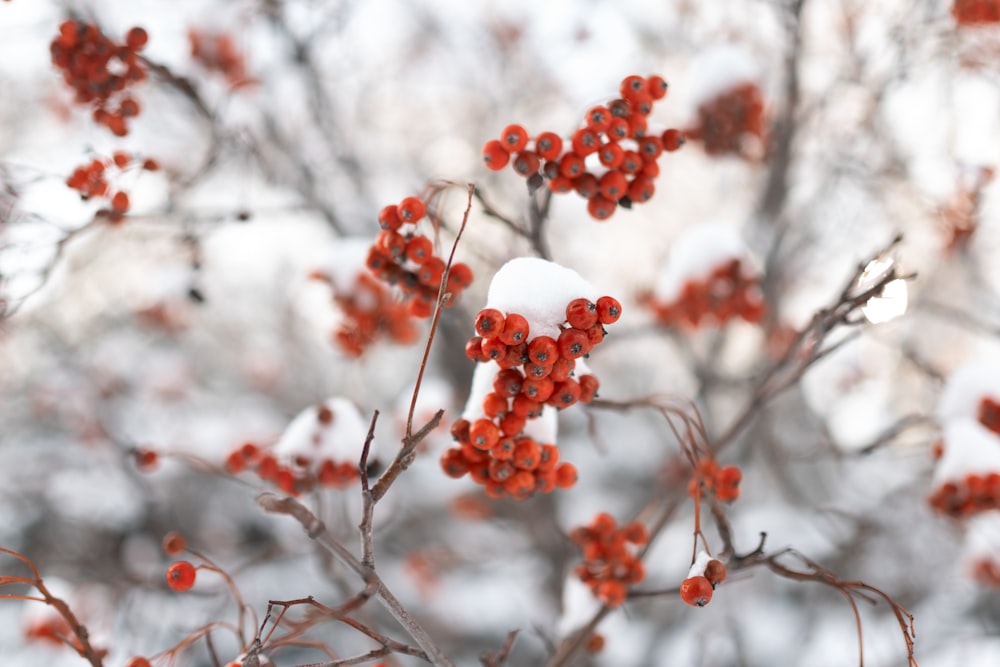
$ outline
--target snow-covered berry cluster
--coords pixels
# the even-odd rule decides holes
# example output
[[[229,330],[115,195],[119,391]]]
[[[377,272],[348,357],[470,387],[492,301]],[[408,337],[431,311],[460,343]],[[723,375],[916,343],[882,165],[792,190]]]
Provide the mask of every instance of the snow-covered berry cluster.
[[[687,605],[702,607],[711,601],[716,586],[725,581],[727,574],[727,568],[723,562],[712,557],[706,551],[700,551],[688,572],[687,578],[680,585],[680,596]]]
[[[110,158],[94,158],[86,164],[76,167],[71,175],[66,180],[66,186],[79,192],[82,200],[105,199],[110,207],[107,218],[112,222],[121,222],[131,205],[128,193],[120,190],[113,190],[109,182],[109,178],[114,179],[124,171],[135,167],[148,171],[156,171],[159,167],[157,162],[152,159],[139,160],[125,151],[115,151]]]
[[[942,426],[942,436],[938,446],[938,459],[928,502],[934,510],[952,517],[965,517],[1000,508],[1000,362],[993,360],[975,360],[956,370],[949,378],[941,394],[936,416]]]
[[[367,429],[356,407],[348,399],[332,398],[306,409],[292,421],[274,447],[266,449],[251,443],[243,444],[230,452],[225,459],[226,470],[235,475],[246,471],[253,473],[263,481],[271,483],[285,493],[296,496],[318,487],[344,488],[359,478],[358,459]]]
[[[739,485],[742,479],[742,471],[735,465],[720,466],[716,460],[711,458],[701,458],[695,467],[687,489],[690,496],[697,498],[707,496],[713,496],[722,502],[733,502],[739,497],[740,491]]]
[[[736,84],[701,103],[697,110],[697,123],[684,131],[684,136],[694,141],[701,142],[708,155],[735,155],[746,158],[757,159],[763,156],[763,148],[765,140],[765,121],[763,97],[760,87],[754,82],[745,81]]]
[[[380,212],[378,219],[381,230],[367,255],[366,264],[369,270],[382,281],[401,290],[409,312],[413,317],[426,318],[432,315],[447,264],[443,258],[435,254],[432,240],[417,231],[416,226],[426,215],[426,203],[417,196],[405,197],[399,204],[386,205]],[[444,301],[444,306],[449,307],[457,303],[462,291],[473,282],[473,272],[469,266],[459,261],[451,265],[445,290],[452,296]]]
[[[649,537],[648,532],[644,525],[638,522],[632,522],[620,527],[611,515],[603,512],[595,517],[589,525],[575,528],[570,534],[570,539],[580,547],[584,560],[575,569],[576,576],[589,586],[594,596],[609,607],[617,607],[624,603],[628,588],[642,581],[645,577],[645,569],[641,560],[636,554],[637,548],[647,544]]]
[[[951,10],[951,14],[958,25],[965,26],[1000,23],[1000,0],[954,0]]]
[[[695,328],[709,324],[719,326],[738,318],[753,323],[759,323],[766,313],[759,273],[754,267],[747,249],[731,227],[723,224],[709,222],[687,230],[673,244],[652,291],[642,296],[642,301],[650,308],[657,323],[666,326],[679,326]]]
[[[405,303],[401,302],[391,289],[375,278],[365,266],[365,259],[369,249],[369,240],[359,239],[339,239],[328,260],[311,272],[309,277],[330,284],[334,303],[343,316],[333,333],[333,340],[344,354],[350,357],[359,357],[380,339],[387,338],[396,344],[407,345],[415,343],[419,337],[417,323]]]
[[[463,416],[453,424],[451,432],[458,444],[443,454],[442,465],[449,476],[460,477],[467,473],[493,497],[512,496],[519,499],[576,483],[576,469],[572,464],[560,461],[554,442],[554,427],[545,426],[545,419],[554,420],[554,409],[569,407],[578,401],[589,402],[596,394],[600,381],[588,370],[582,358],[606,336],[604,326],[619,320],[622,306],[612,297],[593,298],[594,289],[573,271],[542,259],[520,258],[510,261],[496,273],[489,289],[488,305],[475,318],[475,332],[466,345],[467,356],[479,363],[474,374],[473,387]]]
[[[545,131],[531,139],[524,126],[513,124],[504,128],[499,138],[488,141],[483,148],[483,158],[487,168],[499,171],[509,164],[522,177],[535,180],[539,184],[545,181],[554,193],[575,192],[588,201],[588,211],[593,218],[604,221],[611,217],[619,205],[627,207],[649,201],[655,193],[654,179],[659,175],[658,159],[664,151],[676,151],[683,143],[681,132],[670,128],[658,135],[648,133],[648,120],[656,101],[666,96],[668,87],[664,77],[629,75],[620,82],[620,97],[589,109],[582,125],[566,142],[557,132]]]
[[[127,120],[140,114],[140,104],[127,92],[129,87],[146,79],[146,66],[139,54],[149,40],[145,30],[136,26],[129,30],[122,44],[118,44],[102,33],[97,25],[68,19],[59,26],[59,33],[50,44],[52,63],[63,72],[64,81],[75,90],[77,103],[93,105],[93,121],[105,126],[117,136],[124,136],[128,133]]]

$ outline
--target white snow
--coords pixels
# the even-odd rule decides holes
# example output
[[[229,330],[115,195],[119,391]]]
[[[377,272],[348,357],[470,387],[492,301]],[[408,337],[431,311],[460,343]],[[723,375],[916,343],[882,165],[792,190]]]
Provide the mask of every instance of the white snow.
[[[325,261],[317,267],[316,272],[329,280],[334,291],[338,293],[348,293],[353,292],[359,275],[368,272],[365,264],[368,251],[371,246],[371,239],[364,237],[353,237],[336,240]]]
[[[693,65],[695,76],[691,77],[693,85],[691,95],[696,104],[710,101],[725,91],[744,83],[756,83],[760,78],[760,68],[749,52],[735,45],[720,45],[704,51]]]
[[[704,574],[709,562],[714,558],[704,550],[700,550],[696,556],[694,563],[691,566],[687,575],[688,578],[698,576],[702,576]]]
[[[1000,437],[984,427],[977,421],[970,419],[955,419],[947,424],[944,429],[944,453],[935,470],[932,486],[936,488],[947,482],[960,480],[969,474],[987,474],[993,472],[1000,472]]]
[[[593,286],[574,271],[553,262],[533,257],[523,257],[510,260],[497,271],[490,284],[486,307],[498,309],[506,314],[516,313],[525,317],[529,324],[529,340],[541,335],[557,338],[560,331],[558,326],[566,320],[566,305],[574,299],[583,297],[595,301],[601,296]]]
[[[360,456],[368,428],[368,422],[364,420],[356,406],[348,398],[332,397],[320,403],[332,412],[332,420],[327,424],[320,423],[318,419],[320,405],[310,406],[298,414],[286,428],[275,447],[275,452],[279,457],[290,459],[300,455],[315,459],[329,459],[340,462],[357,460]],[[373,455],[375,447],[373,441],[371,451]]]
[[[653,292],[656,299],[664,303],[672,303],[679,297],[685,282],[701,280],[708,278],[715,268],[734,259],[739,259],[745,262],[749,260],[749,252],[734,226],[721,221],[708,221],[687,229],[674,241],[654,285]]]
[[[936,410],[936,416],[942,424],[958,419],[977,419],[980,400],[984,397],[991,397],[1000,403],[1000,359],[977,357],[956,369],[949,377],[940,395]]]

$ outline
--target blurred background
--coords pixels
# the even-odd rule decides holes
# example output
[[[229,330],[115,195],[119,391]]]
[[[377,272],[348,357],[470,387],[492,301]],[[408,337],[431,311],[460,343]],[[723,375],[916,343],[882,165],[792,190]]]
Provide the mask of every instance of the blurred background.
[[[187,594],[167,589],[160,540],[172,530],[231,575],[249,608],[262,618],[268,601],[312,597],[334,607],[363,586],[324,555],[289,517],[264,515],[253,498],[274,485],[226,468],[227,455],[247,443],[271,448],[297,414],[333,396],[353,402],[364,425],[378,409],[374,456],[383,467],[398,449],[429,325],[407,346],[382,337],[357,356],[336,343],[351,287],[315,278],[363,258],[341,252],[373,241],[380,209],[443,181],[434,239],[447,254],[467,206],[466,182],[479,189],[455,256],[477,276],[456,307],[444,310],[418,402],[418,423],[443,407],[445,418],[375,512],[376,564],[389,586],[458,664],[472,664],[519,628],[509,665],[544,665],[562,638],[596,614],[593,601],[571,574],[580,554],[566,534],[604,510],[623,522],[685,493],[675,467],[680,445],[659,413],[579,405],[559,413],[559,448],[580,472],[577,486],[521,502],[488,500],[474,483],[442,475],[439,459],[466,398],[473,365],[462,352],[494,272],[512,257],[545,254],[622,302],[624,315],[588,362],[609,402],[659,397],[695,402],[711,438],[731,437],[719,459],[743,469],[742,495],[729,512],[737,551],[793,547],[843,579],[876,585],[915,615],[920,665],[982,665],[1000,662],[1000,528],[994,507],[957,520],[934,513],[926,500],[944,480],[933,458],[944,446],[937,397],[962,364],[990,364],[1000,348],[1000,205],[993,173],[1000,158],[1000,3],[985,0],[803,0],[460,2],[273,0],[7,1],[0,8],[0,545],[30,557],[76,611],[111,666],[167,650],[211,621],[237,622],[237,606],[221,578],[205,571]],[[858,661],[857,627],[844,596],[828,586],[782,579],[760,567],[733,575],[705,609],[691,609],[671,593],[632,600],[597,625],[605,646],[568,661],[579,665],[850,665]],[[655,197],[597,223],[581,197],[529,191],[513,170],[484,168],[481,147],[511,122],[569,137],[590,108],[614,98],[628,74],[662,74],[670,88],[649,117],[650,134],[680,128],[688,141],[660,158]],[[141,54],[147,75],[126,90],[141,111],[117,132],[69,87],[49,47],[70,19],[95,25],[117,45],[135,25],[149,34]],[[854,274],[899,235],[891,253],[900,274],[915,274],[885,323],[842,326],[825,339],[831,351],[782,391],[761,401],[760,386],[819,310],[833,305]],[[718,246],[740,260],[764,306],[756,318],[684,317],[668,307],[679,286],[712,272]],[[0,599],[0,642],[9,665],[84,665],[82,658],[39,632],[49,608],[37,603]],[[674,505],[645,559],[648,589],[676,589],[690,565],[693,505]],[[376,644],[345,624],[329,622],[308,629],[309,645],[282,647],[269,655],[275,665],[301,665],[363,653]],[[906,649],[895,614],[883,602],[861,606],[866,665],[905,665]],[[303,495],[343,543],[355,550],[360,507],[356,484]],[[157,664],[214,665],[237,659],[246,646],[222,626]],[[85,200],[68,179],[97,159],[110,189]],[[370,602],[357,618],[395,638],[402,632]],[[985,379],[968,400],[1000,395],[1000,380]],[[112,192],[127,192],[128,210],[109,214]],[[0,575],[26,574],[22,565],[4,555]],[[1000,472],[973,460],[963,471]],[[395,654],[387,665],[424,664]]]

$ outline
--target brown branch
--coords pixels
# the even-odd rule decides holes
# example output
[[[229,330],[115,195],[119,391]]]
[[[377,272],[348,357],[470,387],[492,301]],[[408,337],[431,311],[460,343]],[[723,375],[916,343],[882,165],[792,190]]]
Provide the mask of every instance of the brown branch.
[[[390,591],[372,567],[365,565],[337,541],[322,522],[307,508],[296,500],[290,497],[282,498],[270,493],[264,493],[257,497],[258,504],[267,512],[289,515],[298,521],[311,539],[328,551],[343,565],[355,572],[366,584],[375,586],[375,597],[416,642],[425,653],[427,661],[438,667],[454,667],[454,663],[443,652],[422,626],[415,620]]]

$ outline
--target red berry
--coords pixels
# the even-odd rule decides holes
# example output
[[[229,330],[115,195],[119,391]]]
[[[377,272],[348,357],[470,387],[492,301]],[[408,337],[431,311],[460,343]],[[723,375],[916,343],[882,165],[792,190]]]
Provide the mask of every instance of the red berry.
[[[651,177],[644,175],[637,175],[629,185],[627,191],[627,195],[633,203],[643,203],[648,201],[655,195],[655,184]]]
[[[151,667],[151,662],[146,658],[141,656],[137,656],[131,658],[126,662],[124,667]]]
[[[434,256],[427,259],[417,272],[417,276],[420,283],[426,286],[434,288],[439,287],[446,266],[443,259]]]
[[[620,302],[615,298],[608,296],[601,296],[596,303],[596,310],[598,318],[601,324],[607,325],[617,322],[621,315],[622,310]]]
[[[610,123],[606,132],[608,138],[614,141],[620,141],[627,138],[630,135],[631,129],[629,122],[625,118],[615,117]]]
[[[414,235],[406,244],[404,251],[405,258],[418,265],[422,264],[433,256],[433,245],[430,239],[422,235]]]
[[[600,146],[600,140],[596,132],[588,128],[581,128],[572,135],[571,141],[574,153],[582,157],[584,157],[598,150]]]
[[[604,106],[596,106],[588,111],[586,117],[586,123],[588,128],[595,132],[600,133],[607,129],[612,117],[608,108]]]
[[[574,359],[581,357],[588,352],[592,347],[586,332],[582,330],[574,328],[569,328],[562,331],[557,341],[560,354],[563,358]]]
[[[583,157],[575,153],[571,152],[564,155],[560,160],[560,175],[570,178],[575,178],[585,173],[585,163]]]
[[[628,187],[628,183],[626,179],[625,174],[617,170],[611,170],[604,174],[599,180],[599,188],[602,195],[610,201],[616,201],[625,195]]]
[[[556,340],[548,336],[538,336],[528,344],[527,353],[531,362],[540,366],[547,366],[552,364],[558,356],[559,352]]]
[[[620,165],[624,157],[624,151],[618,143],[607,143],[602,145],[598,152],[598,157],[601,164],[610,169],[615,169]]]
[[[643,77],[636,75],[629,75],[622,80],[620,86],[620,92],[623,98],[630,100],[635,96],[646,91],[646,82]]]
[[[469,429],[469,435],[470,443],[476,448],[482,450],[489,450],[496,444],[500,436],[500,430],[490,419],[481,418],[472,423]]]
[[[516,124],[510,124],[501,133],[500,138],[500,142],[505,149],[510,152],[518,152],[523,150],[528,142],[528,136],[527,132],[523,126]]]
[[[512,368],[499,371],[495,379],[493,385],[494,391],[499,394],[505,396],[515,396],[521,393],[522,386],[524,378],[518,370]]]
[[[484,162],[488,169],[495,171],[501,170],[510,162],[510,153],[499,140],[494,139],[487,142],[483,145],[482,155]]]
[[[600,194],[596,194],[589,198],[587,208],[590,215],[597,220],[602,221],[609,219],[613,214],[617,206],[616,202],[610,200]]]
[[[521,394],[536,402],[545,402],[552,394],[555,386],[552,380],[546,376],[541,378],[528,378],[523,381],[521,390]]]
[[[516,345],[527,341],[529,333],[529,324],[526,318],[516,313],[512,313],[507,315],[503,329],[499,333],[500,340],[509,345]]]
[[[540,157],[546,160],[556,160],[561,155],[563,144],[562,138],[558,135],[552,132],[542,132],[535,140],[535,150]]]
[[[598,179],[592,173],[584,173],[573,179],[573,185],[575,190],[583,198],[588,199],[598,193],[599,187]]]
[[[140,50],[145,46],[148,41],[148,33],[142,27],[134,27],[126,34],[126,43],[129,49],[136,51]]]
[[[660,156],[663,150],[661,139],[655,136],[642,137],[639,143],[639,152],[645,161],[655,160]]]
[[[571,301],[566,308],[566,320],[571,327],[582,330],[586,330],[598,323],[598,313],[597,306],[587,298],[578,298]]]
[[[125,213],[129,208],[130,202],[127,194],[119,191],[114,194],[111,200],[112,211],[119,213]]]
[[[547,401],[547,404],[560,408],[566,408],[571,406],[578,401],[581,393],[580,384],[575,380],[571,378],[567,379],[555,385],[551,395]]]
[[[661,136],[661,141],[663,149],[669,152],[677,151],[684,143],[684,139],[680,130],[676,129],[666,129]]]
[[[426,207],[423,201],[417,197],[411,196],[403,199],[400,203],[398,210],[399,217],[403,223],[415,223],[422,219],[426,212]]]
[[[399,216],[398,206],[394,204],[384,207],[380,212],[378,218],[379,225],[382,229],[394,231],[400,228],[402,221]]]
[[[526,177],[530,177],[538,172],[540,165],[540,161],[538,155],[532,151],[525,150],[518,153],[515,157],[512,165],[514,170],[520,175]]]
[[[583,374],[578,380],[580,387],[580,396],[579,400],[584,403],[588,403],[596,397],[599,386],[599,380],[594,374]]]
[[[485,308],[477,314],[474,325],[477,334],[485,338],[496,338],[504,330],[505,324],[505,317],[503,313],[497,309],[491,308]]]
[[[726,580],[727,574],[727,568],[721,561],[713,559],[708,562],[706,566],[704,575],[709,581],[713,588]]]
[[[576,467],[572,463],[564,462],[559,464],[555,470],[556,474],[556,485],[560,488],[570,488],[577,482],[578,476]]]
[[[647,78],[647,91],[654,100],[659,100],[666,96],[668,89],[668,83],[661,75],[652,75]]]
[[[548,186],[551,191],[558,194],[564,194],[573,191],[573,180],[567,177],[561,175],[557,175],[549,180]],[[551,162],[547,164],[557,164],[552,162]]]
[[[706,577],[699,575],[685,579],[680,586],[680,594],[683,601],[689,605],[694,606],[702,607],[709,603],[712,597],[713,591],[712,585]]]
[[[462,454],[462,450],[458,448],[450,448],[444,452],[440,460],[441,466],[447,476],[455,478],[460,478],[469,472],[469,468],[468,463]]]
[[[186,547],[186,540],[180,533],[173,531],[165,535],[161,543],[164,553],[169,556],[176,556],[182,552]]]
[[[166,571],[166,578],[168,586],[173,590],[181,592],[186,591],[192,588],[196,579],[196,569],[189,561],[179,561],[172,564]]]

